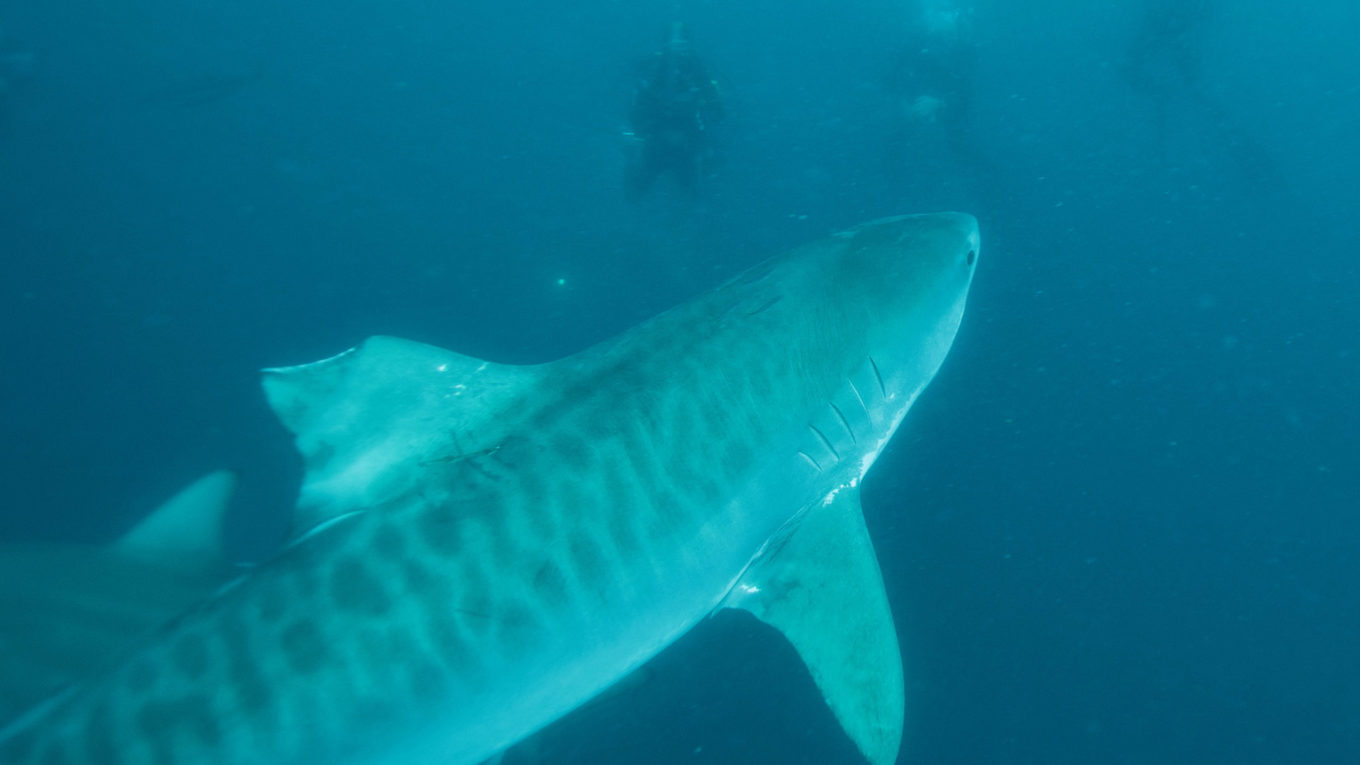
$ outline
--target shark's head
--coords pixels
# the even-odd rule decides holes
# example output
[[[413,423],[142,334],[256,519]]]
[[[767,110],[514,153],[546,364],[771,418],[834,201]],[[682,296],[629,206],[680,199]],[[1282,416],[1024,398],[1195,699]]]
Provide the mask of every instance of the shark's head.
[[[979,255],[980,240],[976,219],[960,212],[886,218],[861,225],[837,235],[842,248],[827,265],[833,270],[835,302],[848,335],[860,337],[883,395],[891,402],[893,425],[934,375],[948,351],[962,319],[965,302]]]

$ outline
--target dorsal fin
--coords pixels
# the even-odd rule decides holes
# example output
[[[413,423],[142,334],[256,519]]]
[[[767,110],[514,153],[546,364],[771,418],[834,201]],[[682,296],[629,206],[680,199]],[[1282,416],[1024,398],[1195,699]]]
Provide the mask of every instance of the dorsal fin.
[[[804,511],[797,525],[775,548],[753,563],[723,605],[743,609],[782,632],[798,652],[839,723],[872,765],[890,765],[896,760],[904,723],[904,684],[899,647],[880,572],[864,522],[856,489],[845,487],[828,500]]]
[[[54,545],[16,545],[0,547],[0,724],[71,683],[96,672],[148,635],[198,602],[208,598],[235,573],[221,557],[220,528],[236,478],[222,470],[200,479],[165,503],[115,543],[104,548]]]
[[[418,466],[474,454],[497,447],[523,408],[527,390],[541,377],[544,367],[496,364],[413,341],[375,335],[357,347],[333,357],[305,365],[264,370],[263,384],[269,403],[284,425],[293,432],[306,469],[298,505],[297,531],[301,532],[348,511],[379,504],[419,477]]]
[[[233,472],[222,470],[203,477],[164,503],[113,544],[111,549],[115,554],[160,565],[197,568],[206,565],[217,567],[224,558],[222,547],[222,528],[231,495],[235,492],[237,480]]]

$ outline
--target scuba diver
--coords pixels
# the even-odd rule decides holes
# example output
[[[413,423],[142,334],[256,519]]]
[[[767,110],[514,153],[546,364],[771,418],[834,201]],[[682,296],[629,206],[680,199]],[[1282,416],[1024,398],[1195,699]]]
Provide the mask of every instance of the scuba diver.
[[[714,156],[709,129],[723,118],[723,110],[715,83],[709,78],[701,61],[693,52],[687,31],[682,23],[672,23],[666,45],[646,61],[634,94],[630,117],[631,152],[625,172],[625,189],[629,197],[635,199],[644,196],[659,176],[669,174],[677,188],[690,195],[696,193],[698,180]]]
[[[1202,76],[1203,42],[1215,16],[1215,0],[1147,0],[1141,20],[1126,52],[1123,71],[1128,86],[1150,103],[1154,113],[1157,148],[1163,165],[1172,166],[1173,116],[1198,126],[1199,140],[1212,144],[1220,158],[1248,181],[1280,185],[1285,183],[1282,173],[1267,150],[1253,140],[1204,85]],[[1181,115],[1172,115],[1176,107],[1180,107]]]
[[[1148,99],[1155,109],[1159,140],[1164,140],[1170,103],[1176,96],[1184,96],[1206,108],[1217,109],[1208,99],[1201,86],[1201,41],[1212,18],[1214,9],[1211,0],[1149,0],[1138,29],[1127,51],[1124,72],[1130,87]]]
[[[937,9],[925,16],[922,30],[906,42],[889,77],[888,89],[900,98],[904,116],[913,121],[940,124],[950,136],[963,134],[970,108],[976,68],[976,49],[971,38],[971,20],[963,11],[955,9]]]
[[[923,2],[919,19],[900,47],[886,77],[885,90],[892,100],[886,160],[889,172],[898,173],[908,169],[914,176],[936,151],[936,147],[943,147],[966,179],[966,184],[976,189],[993,183],[997,167],[976,144],[971,118],[974,85],[977,73],[978,47],[974,38],[971,9],[959,7],[952,2]]]

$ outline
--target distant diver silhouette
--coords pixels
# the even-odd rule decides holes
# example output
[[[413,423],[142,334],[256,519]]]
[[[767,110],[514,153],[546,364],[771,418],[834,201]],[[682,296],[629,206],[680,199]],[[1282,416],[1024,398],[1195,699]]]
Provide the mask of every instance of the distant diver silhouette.
[[[645,62],[634,94],[628,134],[632,144],[624,180],[625,190],[629,197],[636,199],[646,194],[659,176],[669,175],[680,190],[691,195],[696,192],[699,179],[713,160],[710,128],[723,118],[723,109],[717,89],[691,45],[688,33],[682,23],[672,23],[666,44]]]
[[[976,67],[976,48],[972,41],[970,18],[957,11],[932,14],[922,21],[922,27],[910,34],[900,48],[898,56],[889,74],[887,88],[898,101],[898,119],[896,141],[909,142],[907,135],[922,124],[937,124],[943,132],[950,147],[960,158],[968,158],[973,150],[967,145],[968,125]]]
[[[1148,0],[1140,23],[1127,51],[1124,67],[1125,78],[1132,90],[1142,95],[1153,107],[1159,155],[1164,167],[1172,164],[1169,134],[1175,105],[1179,102],[1197,111],[1207,140],[1211,141],[1238,172],[1256,182],[1281,182],[1281,173],[1270,155],[1234,121],[1230,114],[1203,85],[1203,40],[1216,14],[1215,0]]]
[[[886,77],[885,90],[893,102],[886,144],[886,167],[891,174],[914,173],[935,148],[942,145],[953,160],[955,172],[971,190],[970,196],[990,195],[1000,176],[996,165],[978,145],[971,120],[979,50],[974,37],[972,12],[951,2],[925,3],[921,15],[901,43]]]

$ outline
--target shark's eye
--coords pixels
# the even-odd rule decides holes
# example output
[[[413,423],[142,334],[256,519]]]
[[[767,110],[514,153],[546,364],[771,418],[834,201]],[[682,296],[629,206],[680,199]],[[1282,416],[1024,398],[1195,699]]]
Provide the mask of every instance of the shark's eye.
[[[973,265],[976,259],[976,250],[968,250],[966,261],[969,266]]]

